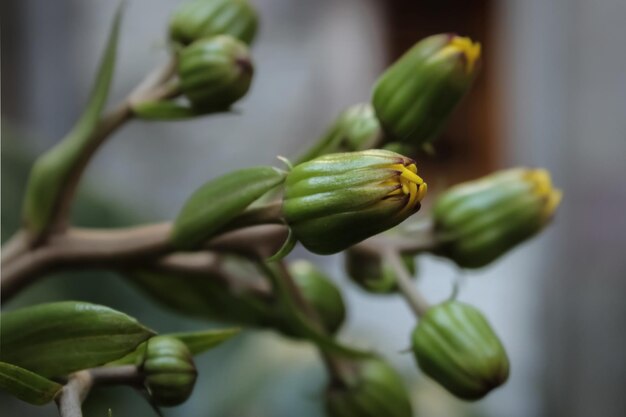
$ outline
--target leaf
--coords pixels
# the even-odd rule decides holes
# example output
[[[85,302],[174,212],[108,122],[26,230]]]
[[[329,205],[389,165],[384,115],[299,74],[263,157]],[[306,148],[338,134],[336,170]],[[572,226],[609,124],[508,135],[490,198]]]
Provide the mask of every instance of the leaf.
[[[143,326],[133,318],[107,307],[83,302],[67,301],[39,305],[25,308],[2,314],[2,326],[0,330],[0,360],[28,369],[46,377],[61,376],[77,370],[95,367],[119,358],[135,350],[138,345],[152,336],[154,332]]]
[[[82,163],[81,157],[94,140],[99,139],[94,137],[94,133],[100,121],[100,116],[105,105],[113,76],[118,38],[122,9],[121,3],[116,13],[109,36],[107,45],[101,61],[98,74],[85,110],[73,128],[64,139],[38,159],[33,166],[27,186],[23,210],[23,217],[28,228],[32,232],[39,234],[45,230],[54,220],[62,195],[66,190],[68,179],[76,168]]]
[[[53,400],[63,387],[59,384],[33,372],[5,362],[0,362],[0,388],[21,400],[34,405],[43,405]]]
[[[285,173],[272,167],[261,166],[234,171],[205,184],[193,194],[187,201],[174,223],[171,239],[172,243],[179,249],[192,249],[199,246],[223,226],[243,212],[247,207],[264,194],[284,181]]]
[[[226,329],[210,330],[194,332],[178,333],[165,334],[164,336],[174,337],[185,343],[193,355],[197,355],[216,347],[239,333],[241,329],[235,328]],[[145,341],[134,351],[122,358],[106,364],[109,366],[118,366],[132,364],[137,364],[145,351],[146,343]]]

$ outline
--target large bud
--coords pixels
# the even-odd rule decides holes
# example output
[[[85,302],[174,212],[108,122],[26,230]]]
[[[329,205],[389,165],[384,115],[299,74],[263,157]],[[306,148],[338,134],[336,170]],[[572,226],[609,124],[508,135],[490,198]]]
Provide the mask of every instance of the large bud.
[[[500,341],[481,312],[469,305],[454,301],[450,301],[431,307],[421,319],[412,336],[412,348],[419,366],[423,372],[439,383],[455,396],[465,400],[477,400],[507,381],[509,373],[509,362],[505,351]]]
[[[346,310],[343,298],[341,293],[334,283],[322,272],[311,263],[304,260],[298,260],[289,264],[289,270],[302,295],[310,304],[314,309],[321,321],[324,327],[329,333],[333,334],[337,332],[345,320],[346,314]]]
[[[192,393],[197,374],[191,353],[183,342],[173,337],[163,336],[157,336],[150,339],[147,344],[145,358],[142,366],[145,377],[144,383],[156,405],[161,406],[176,406],[186,401]]]
[[[347,374],[338,381],[331,381],[326,391],[325,405],[328,417],[409,417],[413,415],[411,403],[408,393],[401,378],[394,369],[380,359],[369,359],[352,363],[353,368],[347,370]]]
[[[477,73],[477,64],[480,54],[480,45],[472,42],[469,38],[461,37],[451,34],[440,34],[423,39],[414,46],[385,71],[375,85],[372,100],[376,113],[389,140],[401,141],[420,146],[434,139],[443,128],[453,110],[470,87]]]
[[[400,223],[420,208],[420,203],[426,192],[426,183],[418,176],[415,161],[394,152],[382,150],[369,150],[358,152],[325,155],[296,166],[287,174],[283,206],[284,216],[294,235],[309,251],[320,254],[332,254],[343,250],[367,238],[384,231]]]
[[[299,163],[307,161],[319,156],[331,153],[366,150],[375,147],[377,143],[381,138],[380,125],[372,107],[369,103],[361,103],[348,108],[341,113],[319,141],[298,159]]]
[[[562,192],[552,187],[549,173],[545,170],[517,168],[498,172],[477,180],[460,184],[449,189],[436,200],[433,211],[436,231],[441,243],[433,252],[454,260],[460,267],[477,268],[487,265],[517,245],[541,231],[552,218],[562,196]]]
[[[392,267],[385,261],[379,257],[361,253],[353,250],[346,251],[346,268],[349,278],[356,284],[366,291],[373,293],[384,294],[395,293],[398,289],[396,279],[396,275]],[[412,277],[416,271],[416,266],[414,256],[410,255],[402,255],[402,261]]]
[[[221,35],[215,37],[199,40],[181,50],[179,54],[178,73],[180,80],[180,90],[188,99],[191,103],[193,108],[199,111],[208,111],[226,110],[235,102],[246,94],[251,84],[253,73],[253,65],[247,46],[239,40],[227,35]]]
[[[229,35],[240,40],[245,43],[250,44],[256,34],[258,23],[257,13],[248,0],[195,0],[183,4],[176,10],[171,19],[169,28],[171,40],[184,45],[191,43],[199,39],[224,34]]]

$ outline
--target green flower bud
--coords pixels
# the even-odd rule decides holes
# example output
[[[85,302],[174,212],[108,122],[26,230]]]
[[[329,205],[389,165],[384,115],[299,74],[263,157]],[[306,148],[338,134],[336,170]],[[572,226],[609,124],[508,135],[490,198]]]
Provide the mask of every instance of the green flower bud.
[[[341,113],[322,138],[309,150],[299,158],[298,163],[304,162],[319,156],[331,153],[364,150],[375,147],[381,136],[380,127],[378,120],[375,115],[372,106],[368,103],[362,103],[350,107]]]
[[[413,413],[410,398],[402,380],[395,370],[382,360],[378,359],[369,359],[360,362],[356,362],[354,367],[343,381],[332,381],[326,390],[325,405],[328,417],[411,417]]]
[[[436,200],[433,211],[436,231],[441,242],[433,252],[451,259],[461,267],[470,268],[478,268],[487,265],[517,245],[539,232],[551,219],[560,202],[562,195],[561,191],[552,188],[550,176],[546,170],[517,168],[498,172],[477,180],[460,184],[449,189]]]
[[[463,96],[469,89],[477,73],[477,64],[480,54],[480,44],[472,42],[469,38],[460,37],[452,34],[441,34],[428,37],[419,42],[382,74],[374,88],[372,102],[382,126],[389,140],[404,141],[417,146],[421,146],[434,139],[443,128],[453,110]]]
[[[343,298],[341,293],[334,283],[310,262],[303,260],[298,260],[289,264],[289,270],[295,282],[305,299],[312,305],[319,317],[324,327],[329,333],[333,334],[337,332],[345,320],[346,314],[346,310]]]
[[[253,74],[253,67],[248,48],[245,44],[228,35],[222,35],[211,38],[199,40],[184,48],[179,55],[178,72],[180,80],[180,90],[188,99],[195,109],[204,111],[225,110],[246,94],[250,86]]]
[[[157,406],[175,406],[185,402],[192,393],[196,379],[197,373],[190,351],[183,342],[173,337],[163,336],[155,336],[148,341],[143,366],[145,378],[144,382]]]
[[[430,308],[421,319],[412,336],[412,348],[419,366],[423,372],[435,380],[457,397],[466,400],[477,400],[507,381],[509,373],[509,362],[503,346],[483,315],[475,307],[455,301],[449,301]]]
[[[349,278],[356,284],[366,291],[372,293],[385,294],[394,293],[398,290],[395,273],[392,267],[386,262],[379,258],[357,252],[349,249],[346,253],[346,268]],[[414,256],[406,255],[402,255],[403,262],[410,274],[414,275],[416,271]]]
[[[298,165],[287,174],[283,205],[283,214],[295,237],[310,251],[319,254],[330,254],[339,252],[365,239],[395,226],[417,211],[427,189],[426,183],[418,176],[415,161],[394,152],[382,150],[369,150],[360,152],[329,154]]]
[[[184,4],[176,10],[170,22],[170,40],[185,45],[200,39],[225,34],[238,39],[247,44],[251,43],[256,33],[258,25],[258,19],[256,11],[247,0],[195,0]]]

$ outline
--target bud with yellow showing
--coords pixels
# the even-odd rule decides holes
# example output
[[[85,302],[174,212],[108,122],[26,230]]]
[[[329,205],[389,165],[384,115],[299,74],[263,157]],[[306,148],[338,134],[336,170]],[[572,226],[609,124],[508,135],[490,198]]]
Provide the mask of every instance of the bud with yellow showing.
[[[186,45],[202,38],[207,38],[218,35],[229,35],[247,44],[251,43],[256,33],[258,25],[258,18],[257,13],[248,0],[194,0],[183,4],[174,13],[169,25],[170,39],[175,42]]]
[[[287,174],[283,202],[283,214],[295,238],[313,253],[330,254],[339,252],[365,239],[399,224],[420,208],[420,202],[426,193],[427,185],[418,175],[415,161],[399,154],[384,150],[369,150],[365,151],[325,155],[296,166]]]
[[[440,34],[425,38],[415,45],[382,74],[374,87],[372,101],[374,108],[389,141],[407,142],[415,146],[422,146],[432,141],[441,132],[453,110],[471,86],[477,73],[481,47],[470,39],[452,34]]]
[[[541,231],[551,220],[562,198],[561,190],[553,188],[548,170],[517,168],[497,172],[480,179],[456,185],[445,192],[435,200],[433,211],[436,233],[440,242],[432,252],[448,258],[465,268],[480,268],[492,262],[519,244]]]
[[[450,301],[431,307],[422,318],[412,335],[412,349],[421,370],[440,384],[450,392],[461,399],[473,401],[483,397],[492,390],[505,383],[509,375],[509,361],[502,344],[481,312],[472,306],[455,301]]]

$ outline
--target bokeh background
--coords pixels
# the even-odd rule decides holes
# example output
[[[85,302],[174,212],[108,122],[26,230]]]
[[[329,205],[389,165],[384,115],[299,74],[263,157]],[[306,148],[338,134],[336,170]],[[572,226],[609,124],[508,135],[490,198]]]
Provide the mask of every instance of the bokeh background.
[[[257,164],[277,164],[276,155],[294,156],[320,135],[339,111],[349,105],[367,100],[377,75],[415,41],[429,34],[448,31],[470,36],[483,44],[483,69],[476,86],[458,109],[434,156],[419,162],[423,175],[436,189],[501,168],[519,165],[548,167],[565,197],[554,224],[545,233],[488,268],[471,274],[462,272],[433,257],[420,257],[421,288],[432,301],[448,297],[453,282],[461,282],[460,299],[477,305],[488,316],[508,350],[512,364],[511,381],[484,400],[470,406],[456,400],[418,373],[411,356],[405,352],[414,319],[399,297],[373,297],[349,286],[341,270],[341,257],[315,257],[345,290],[351,314],[341,337],[378,349],[400,369],[412,390],[418,415],[425,417],[487,416],[512,417],[623,417],[626,413],[626,134],[626,3],[622,0],[477,0],[253,0],[262,15],[262,26],[253,50],[257,70],[251,93],[238,105],[241,114],[173,123],[134,122],[120,130],[96,157],[83,182],[75,215],[77,224],[106,227],[172,219],[188,195],[206,180],[233,169]],[[99,0],[3,0],[1,4],[2,54],[2,239],[6,239],[17,227],[24,183],[34,157],[50,147],[67,132],[84,105],[115,7],[114,2]],[[266,331],[250,331],[200,358],[201,377],[191,400],[182,407],[165,411],[168,416],[235,416],[242,417],[321,416],[320,400],[325,377],[314,351],[306,344],[292,342]],[[35,302],[76,299],[106,304],[133,315],[159,331],[206,328],[217,325],[181,317],[161,309],[112,273],[91,271],[56,276],[39,283],[2,308],[10,309]],[[181,2],[168,0],[128,0],[123,25],[112,101],[119,99],[166,55],[165,32],[169,14]],[[115,416],[151,414],[144,401],[126,388],[97,390],[86,403],[86,416],[104,416],[111,407]],[[56,416],[54,407],[33,408],[1,395],[0,413],[5,416]],[[310,256],[299,250],[294,256]]]

